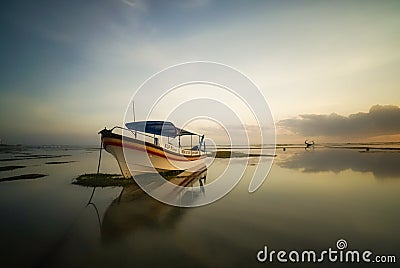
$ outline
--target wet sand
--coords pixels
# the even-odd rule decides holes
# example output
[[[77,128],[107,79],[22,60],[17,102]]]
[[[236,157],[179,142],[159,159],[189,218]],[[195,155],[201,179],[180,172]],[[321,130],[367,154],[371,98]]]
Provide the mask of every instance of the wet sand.
[[[0,172],[3,171],[7,171],[17,169],[24,168],[27,166],[4,166],[0,167]]]
[[[46,176],[48,175],[42,174],[24,174],[22,175],[14,176],[3,178],[0,179],[0,182],[10,181],[21,180],[29,180],[41,178]]]

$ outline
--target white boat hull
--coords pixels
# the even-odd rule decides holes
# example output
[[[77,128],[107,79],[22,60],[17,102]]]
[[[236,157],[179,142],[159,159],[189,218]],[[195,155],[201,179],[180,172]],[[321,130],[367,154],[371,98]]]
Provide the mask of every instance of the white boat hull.
[[[130,138],[122,139],[122,136],[115,134],[102,137],[103,146],[107,152],[111,154],[116,158],[122,174],[126,178],[130,178],[133,176],[145,173],[154,173],[159,171],[178,170],[196,171],[196,170],[205,165],[205,155],[202,155],[199,151],[185,152],[192,155],[183,155],[166,149],[160,146],[156,146],[153,144]]]

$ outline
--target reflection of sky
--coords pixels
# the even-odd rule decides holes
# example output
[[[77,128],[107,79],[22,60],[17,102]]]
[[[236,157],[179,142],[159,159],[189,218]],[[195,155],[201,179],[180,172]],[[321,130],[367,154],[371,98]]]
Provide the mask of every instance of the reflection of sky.
[[[384,178],[400,178],[400,153],[388,151],[364,152],[356,150],[339,149],[325,150],[316,150],[312,151],[299,151],[290,156],[282,161],[278,161],[278,165],[284,168],[297,169],[307,173],[331,172],[338,173],[349,169],[358,172],[369,172],[373,174],[375,178],[383,179]]]
[[[400,34],[399,1],[384,3],[371,1],[319,2],[269,2],[263,1],[241,2],[201,0],[191,1],[44,1],[25,2],[12,1],[2,5],[0,15],[2,38],[0,45],[0,88],[2,96],[0,100],[0,138],[9,143],[93,143],[93,134],[106,125],[120,124],[128,101],[134,90],[151,75],[170,65],[193,60],[210,60],[228,64],[242,71],[256,82],[267,97],[277,120],[305,113],[337,113],[345,115],[367,110],[374,104],[400,104],[399,85]]]
[[[0,189],[0,210],[2,217],[0,224],[0,236],[9,242],[1,244],[3,267],[34,266],[42,257],[49,257],[54,263],[43,263],[53,267],[103,267],[111,263],[122,263],[124,267],[163,266],[168,262],[187,267],[221,267],[232,266],[251,267],[256,266],[256,253],[265,245],[274,250],[326,250],[334,247],[337,240],[344,237],[352,249],[367,250],[382,254],[396,254],[400,241],[398,233],[400,180],[388,180],[383,183],[374,179],[372,174],[361,173],[348,169],[343,172],[301,172],[298,168],[292,169],[280,167],[277,163],[292,155],[292,150],[301,157],[322,156],[324,152],[317,148],[312,152],[305,152],[301,149],[288,148],[286,152],[278,152],[274,165],[262,186],[253,194],[248,193],[249,182],[256,165],[248,165],[242,179],[229,194],[212,204],[197,208],[177,208],[162,204],[146,196],[135,195],[129,188],[118,203],[118,198],[122,189],[118,187],[97,188],[92,200],[98,209],[103,226],[99,228],[97,216],[92,206],[86,207],[93,189],[70,184],[73,179],[82,174],[96,172],[98,151],[64,150],[51,151],[55,154],[71,154],[59,160],[75,160],[76,162],[59,165],[46,165],[47,159],[13,161],[13,163],[28,166],[13,173],[44,173],[50,175],[37,180],[26,180],[2,183]],[[110,154],[104,152],[102,156],[101,173],[119,173],[118,165]],[[217,159],[207,172],[207,184],[224,170],[227,159]],[[359,153],[355,151],[345,151],[355,159],[359,157],[374,157],[381,153]],[[244,159],[237,159],[234,164],[237,168],[247,164]],[[47,154],[51,153],[45,150],[37,153]],[[383,153],[397,158],[393,153]],[[330,169],[327,163],[323,169]]]

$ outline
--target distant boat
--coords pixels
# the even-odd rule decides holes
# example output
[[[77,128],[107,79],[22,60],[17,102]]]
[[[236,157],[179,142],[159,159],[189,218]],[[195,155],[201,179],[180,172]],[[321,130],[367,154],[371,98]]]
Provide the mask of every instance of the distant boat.
[[[200,135],[186,130],[175,127],[173,123],[166,121],[141,121],[137,122],[131,122],[126,124],[126,128],[119,127],[115,127],[109,130],[104,129],[98,133],[101,134],[102,145],[105,150],[114,156],[117,161],[123,176],[127,178],[140,174],[176,170],[187,170],[191,171],[204,167],[205,163],[206,153],[204,139],[204,135]],[[181,147],[181,136],[191,136],[191,146],[188,148]],[[121,135],[113,132],[116,128],[129,131],[130,137]],[[193,147],[193,136],[198,137],[198,143]],[[178,138],[178,145],[173,145],[170,141]],[[161,137],[165,137],[168,141],[163,144]]]
[[[305,141],[306,148],[309,148],[314,146],[315,144],[315,142],[314,141],[308,142],[310,141],[306,140]]]

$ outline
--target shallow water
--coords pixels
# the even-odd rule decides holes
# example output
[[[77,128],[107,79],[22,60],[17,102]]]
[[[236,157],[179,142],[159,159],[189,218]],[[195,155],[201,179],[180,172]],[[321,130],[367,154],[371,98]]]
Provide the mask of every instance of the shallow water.
[[[257,161],[250,161],[242,180],[228,195],[212,204],[196,208],[178,208],[163,204],[150,198],[135,186],[96,188],[90,204],[87,204],[94,188],[72,185],[72,180],[82,174],[97,172],[98,151],[79,148],[25,148],[0,152],[0,192],[0,239],[1,263],[3,267],[132,267],[137,266],[212,267],[229,266],[240,267],[272,265],[269,263],[259,264],[255,256],[265,245],[274,250],[295,250],[335,248],[337,240],[342,238],[347,241],[349,248],[363,250],[368,249],[377,254],[396,255],[399,263],[400,233],[399,197],[400,183],[400,155],[398,151],[333,148],[318,148],[307,150],[293,146],[284,151],[278,149],[271,172],[259,190],[251,194],[247,191],[253,169],[257,167]],[[101,173],[120,173],[115,160],[107,153],[103,152]],[[207,184],[219,173],[230,159],[217,159],[207,171]],[[25,180],[1,181],[7,178],[27,174],[41,174],[47,176]],[[239,158],[232,162],[236,166],[247,165],[246,160]],[[6,166],[21,166],[14,169]]]

